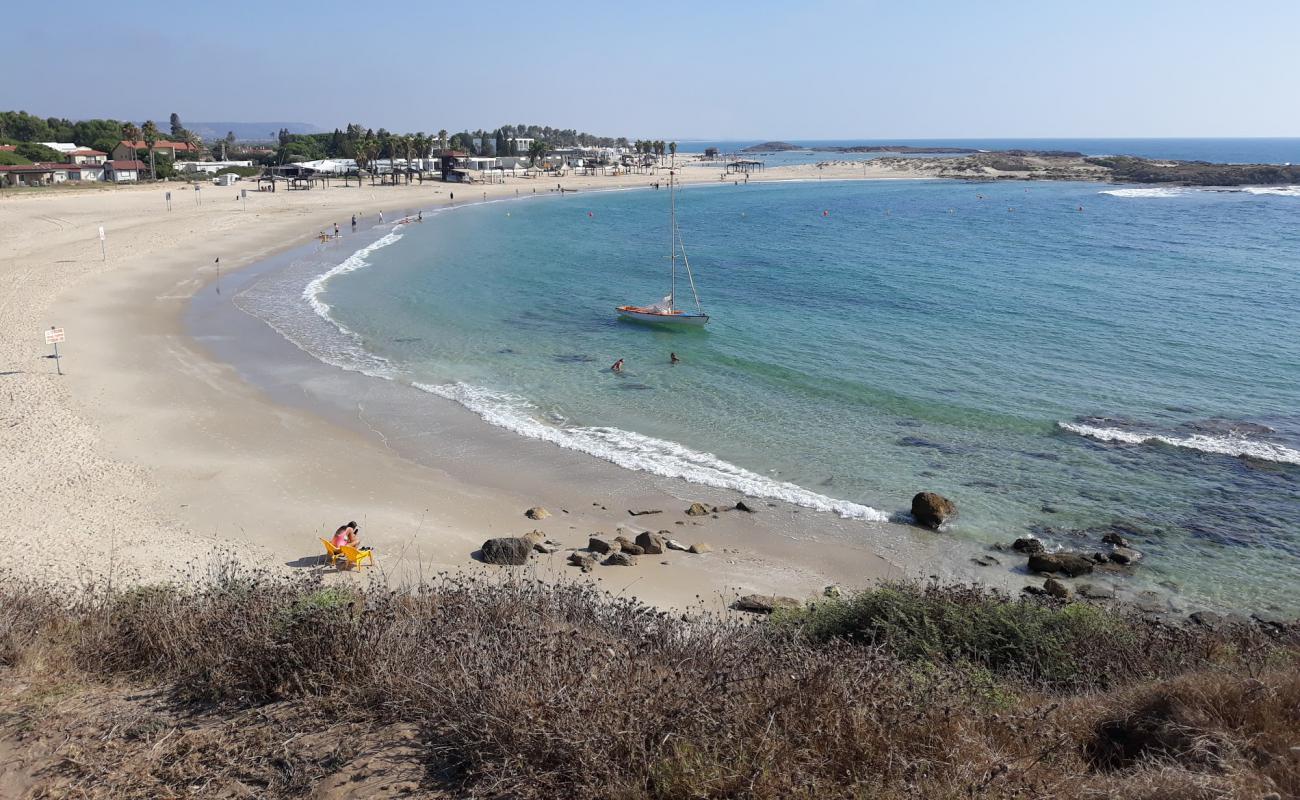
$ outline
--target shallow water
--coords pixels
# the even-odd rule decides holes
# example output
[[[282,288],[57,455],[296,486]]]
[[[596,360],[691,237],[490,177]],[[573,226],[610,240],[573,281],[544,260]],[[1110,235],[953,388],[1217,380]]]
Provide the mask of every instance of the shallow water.
[[[1282,193],[1118,190],[1092,184],[934,182],[820,182],[690,188],[680,193],[680,222],[711,323],[705,331],[669,332],[616,321],[614,305],[655,300],[667,292],[666,192],[576,193],[463,207],[399,227],[319,280],[253,293],[250,308],[310,352],[336,365],[397,378],[463,403],[493,424],[639,469],[874,520],[898,514],[920,487],[954,497],[963,511],[952,535],[993,543],[1033,531],[1057,546],[1097,548],[1102,531],[1116,525],[1147,555],[1138,579],[1175,587],[1196,602],[1300,610],[1286,590],[1300,578],[1300,345],[1300,198]],[[617,358],[627,359],[624,375],[606,369]]]

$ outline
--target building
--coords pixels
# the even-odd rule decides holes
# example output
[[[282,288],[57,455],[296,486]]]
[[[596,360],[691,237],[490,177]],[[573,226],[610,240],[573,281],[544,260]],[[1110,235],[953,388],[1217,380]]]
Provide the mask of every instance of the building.
[[[88,148],[78,148],[64,153],[64,162],[82,165],[88,164],[101,165],[107,160],[107,154],[103,152]]]
[[[0,185],[9,186],[41,186],[70,182],[94,182],[104,180],[105,167],[97,164],[75,164],[43,162],[27,165],[0,166]]]
[[[190,161],[177,163],[177,167],[181,172],[194,173],[202,172],[210,174],[214,174],[220,170],[232,167],[252,167],[254,162],[247,160],[238,160],[236,161],[218,161],[204,162]]]
[[[0,152],[15,152],[17,146],[15,145],[0,144]]]
[[[147,166],[141,161],[134,159],[115,159],[104,163],[105,180],[116,183],[139,181]]]
[[[66,156],[70,152],[77,150],[80,147],[74,143],[46,142],[40,142],[41,145],[56,151]]]
[[[199,151],[197,147],[185,142],[178,142],[167,140],[159,140],[154,143],[153,152],[157,155],[167,156],[175,160],[178,155],[197,157]],[[147,143],[141,140],[133,141],[122,140],[113,150],[113,159],[118,161],[135,160],[139,150],[148,150]]]
[[[31,164],[29,165],[0,165],[0,186],[38,186],[56,183],[55,176],[56,171],[47,164]],[[66,180],[66,171],[63,175],[63,180]]]

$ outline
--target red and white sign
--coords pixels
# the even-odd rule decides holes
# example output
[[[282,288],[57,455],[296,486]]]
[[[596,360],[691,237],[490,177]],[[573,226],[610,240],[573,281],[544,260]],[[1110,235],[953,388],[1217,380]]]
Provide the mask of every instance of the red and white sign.
[[[46,344],[53,344],[65,342],[65,333],[63,328],[59,327],[53,327],[45,331],[45,340]]]

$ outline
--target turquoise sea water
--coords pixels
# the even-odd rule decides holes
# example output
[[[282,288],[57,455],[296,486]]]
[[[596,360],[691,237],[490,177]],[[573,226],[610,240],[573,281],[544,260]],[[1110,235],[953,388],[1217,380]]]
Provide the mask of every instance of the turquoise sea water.
[[[783,183],[694,187],[679,192],[679,221],[711,324],[704,331],[665,331],[616,320],[614,305],[654,301],[667,292],[667,192],[646,190],[554,195],[456,208],[399,227],[308,286],[281,314],[320,312],[342,327],[298,343],[334,363],[403,380],[465,404],[489,422],[621,464],[866,519],[896,517],[918,489],[936,490],[957,500],[962,513],[949,535],[995,543],[1033,531],[1055,546],[1097,548],[1101,531],[1118,526],[1147,556],[1138,578],[1174,587],[1197,602],[1300,609],[1292,592],[1300,573],[1300,189],[1220,191],[1049,183],[878,182]],[[607,370],[620,357],[626,373]]]

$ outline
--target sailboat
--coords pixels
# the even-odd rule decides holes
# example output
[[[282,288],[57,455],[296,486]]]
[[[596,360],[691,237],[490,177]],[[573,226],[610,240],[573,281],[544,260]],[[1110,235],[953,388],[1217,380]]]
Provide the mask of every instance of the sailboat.
[[[692,273],[676,222],[675,199],[675,168],[670,167],[669,174],[670,218],[670,246],[671,276],[670,293],[656,303],[645,306],[625,305],[615,308],[621,319],[645,323],[679,326],[704,326],[709,320],[709,316],[703,312],[693,279]],[[676,307],[675,303],[679,252],[694,300],[695,310],[694,314]]]

